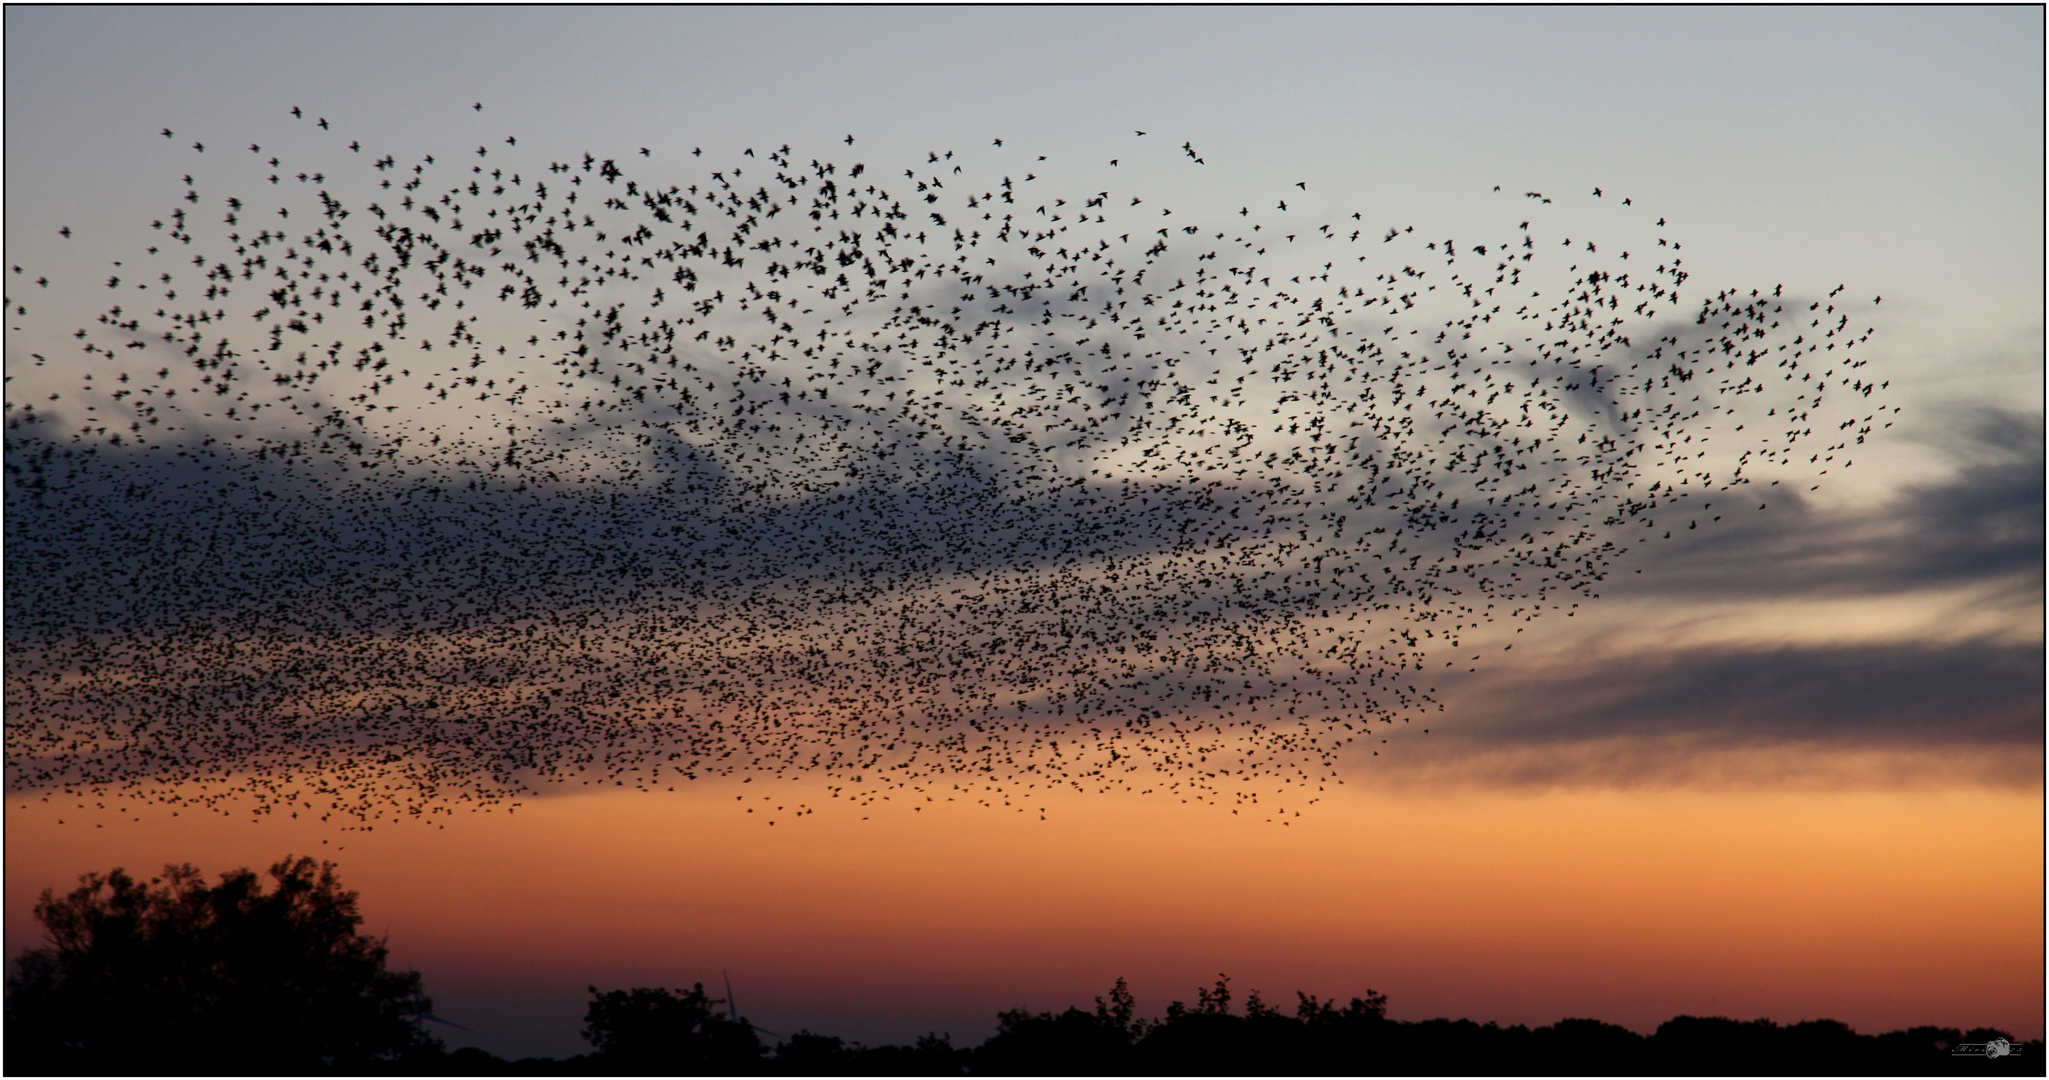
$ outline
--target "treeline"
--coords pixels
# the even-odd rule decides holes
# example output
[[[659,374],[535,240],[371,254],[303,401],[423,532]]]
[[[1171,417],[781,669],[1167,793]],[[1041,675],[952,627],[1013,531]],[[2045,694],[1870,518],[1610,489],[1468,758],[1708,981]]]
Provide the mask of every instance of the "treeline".
[[[1535,1028],[1458,1020],[1397,1021],[1386,1017],[1386,997],[1375,993],[1340,1004],[1298,993],[1292,1011],[1277,1009],[1253,994],[1234,1012],[1227,978],[1211,988],[1198,990],[1195,1007],[1173,1001],[1158,1020],[1139,1019],[1124,980],[1087,1010],[999,1012],[997,1033],[977,1047],[955,1047],[947,1036],[929,1035],[910,1045],[869,1046],[803,1031],[769,1043],[745,1019],[724,1015],[702,989],[594,992],[584,1031],[595,1051],[572,1058],[507,1061],[469,1047],[445,1055],[443,1074],[530,1076],[707,1074],[789,1076],[979,1075],[1699,1075],[1704,1074],[2043,1075],[2043,1042],[2017,1042],[2001,1030],[1922,1027],[1864,1036],[1829,1019],[1791,1024],[1682,1016],[1665,1022],[1650,1036],[1592,1019],[1570,1019]]]
[[[2017,1043],[2002,1031],[1923,1027],[1866,1037],[1828,1019],[1791,1024],[1680,1016],[1646,1036],[1592,1019],[1570,1019],[1535,1028],[1447,1020],[1391,1021],[1384,996],[1371,992],[1341,1004],[1298,993],[1287,1012],[1249,994],[1236,1011],[1227,978],[1198,991],[1194,1007],[1173,1001],[1159,1019],[1141,1019],[1123,979],[1089,1009],[999,1012],[997,1033],[975,1047],[957,1047],[943,1034],[875,1048],[802,1030],[783,1037],[756,1028],[701,987],[592,990],[581,1033],[593,1050],[565,1059],[502,1059],[472,1047],[446,1049],[419,973],[388,971],[386,943],[360,933],[355,893],[340,889],[332,864],[289,858],[271,868],[269,889],[251,870],[233,871],[211,886],[190,866],[171,867],[146,884],[121,872],[87,875],[64,897],[45,891],[34,912],[51,943],[17,956],[6,978],[4,1070],[8,1075],[979,1075],[1740,1074],[2044,1075],[2043,1042]]]

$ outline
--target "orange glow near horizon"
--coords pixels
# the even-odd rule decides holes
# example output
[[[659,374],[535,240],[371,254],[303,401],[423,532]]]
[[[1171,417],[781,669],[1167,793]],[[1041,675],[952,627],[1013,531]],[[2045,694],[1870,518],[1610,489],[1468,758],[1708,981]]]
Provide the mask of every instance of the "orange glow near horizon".
[[[1676,1013],[1840,1019],[1865,1032],[1925,1023],[2001,1026],[2027,1038],[2043,1035],[2043,794],[2013,790],[1394,792],[1341,789],[1285,828],[1214,809],[1134,796],[1047,796],[1047,818],[956,803],[847,805],[799,783],[713,782],[673,794],[576,795],[530,800],[517,810],[340,833],[312,821],[231,819],[200,811],[86,817],[18,796],[7,805],[7,933],[10,952],[37,942],[30,912],[36,894],[91,869],[152,873],[167,861],[192,861],[208,874],[306,852],[336,859],[373,932],[389,932],[395,960],[423,971],[439,1012],[471,1027],[498,1053],[574,1054],[585,986],[720,984],[721,970],[734,972],[742,1011],[766,1027],[895,1042],[933,1028],[979,1042],[1001,1008],[1082,1005],[1124,975],[1150,1015],[1227,971],[1235,987],[1291,1008],[1294,990],[1344,997],[1380,989],[1398,1019],[1445,1015],[1534,1024],[1587,1015],[1647,1031]],[[513,985],[559,1001],[559,1018],[498,1015]],[[767,808],[800,802],[820,811],[767,825]]]

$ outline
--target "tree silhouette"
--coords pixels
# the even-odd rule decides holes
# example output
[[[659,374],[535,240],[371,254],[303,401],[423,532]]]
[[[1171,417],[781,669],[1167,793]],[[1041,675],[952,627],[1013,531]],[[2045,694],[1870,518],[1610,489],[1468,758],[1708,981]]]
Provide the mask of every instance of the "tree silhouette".
[[[729,1018],[713,1008],[724,1000],[708,998],[700,982],[688,991],[648,988],[599,992],[595,986],[588,987],[593,996],[586,1013],[583,1035],[596,1049],[595,1059],[604,1071],[622,1074],[727,1074],[756,1071],[766,1050],[751,1024],[741,1019]]]
[[[385,941],[358,933],[357,895],[340,887],[332,864],[291,857],[270,867],[271,890],[248,868],[223,874],[213,887],[191,865],[167,866],[162,876],[143,883],[118,868],[106,875],[88,873],[62,898],[45,889],[34,911],[51,944],[21,955],[6,978],[6,1070],[11,1073],[285,1073],[383,1071],[440,1049],[416,1024],[431,1008],[417,973],[387,971]]]

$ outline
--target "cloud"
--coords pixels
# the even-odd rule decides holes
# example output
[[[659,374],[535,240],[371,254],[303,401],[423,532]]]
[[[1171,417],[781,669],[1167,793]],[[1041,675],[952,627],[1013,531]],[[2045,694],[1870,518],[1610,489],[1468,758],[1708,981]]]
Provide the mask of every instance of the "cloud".
[[[1883,595],[1923,589],[2006,583],[2012,588],[2040,593],[2044,547],[2044,428],[2042,414],[2021,413],[1993,404],[1957,408],[1941,418],[1946,429],[1933,440],[1935,451],[1955,463],[1953,472],[1940,481],[1908,487],[1876,508],[1831,513],[1820,511],[1794,491],[1771,487],[1725,496],[1705,510],[1662,512],[1656,532],[1671,529],[1673,540],[1639,542],[1630,559],[1644,573],[1617,580],[1614,592],[1675,598]],[[1713,513],[1727,507],[1724,521],[1712,522]]]
[[[1929,443],[1954,465],[1942,480],[1906,486],[1880,506],[1827,512],[1789,493],[1768,495],[1773,512],[1749,516],[1692,531],[1678,518],[1673,541],[1639,544],[1624,566],[1644,571],[1611,581],[1606,596],[1635,599],[1681,622],[1690,606],[1852,601],[1934,591],[2005,611],[1974,636],[1961,637],[1946,622],[1907,624],[1885,640],[1807,640],[1761,647],[1732,643],[1659,646],[1625,634],[1595,632],[1585,651],[1519,668],[1478,671],[1443,695],[1447,712],[1432,718],[1428,737],[1407,728],[1364,774],[1374,783],[1549,787],[1986,784],[2028,788],[2039,786],[2044,762],[2045,664],[2039,629],[2044,554],[2043,417],[1989,404],[1949,411]],[[1825,616],[1806,630],[1829,632]]]
[[[1424,740],[1410,739],[1396,751],[1346,770],[1347,783],[1424,790],[1666,790],[1729,791],[1864,790],[1985,788],[2040,792],[2045,762],[2042,746],[1958,746],[1927,748],[1777,740],[1736,741],[1697,737],[1616,737],[1536,744],[1431,736]]]
[[[1014,599],[970,610],[962,624],[931,603],[941,567],[968,581],[1023,568],[1143,560],[1176,548],[1186,523],[1229,529],[1236,492],[1147,488],[1156,511],[1133,514],[1131,485],[1089,485],[1031,498],[1007,497],[972,469],[923,488],[872,486],[788,503],[723,504],[730,475],[708,456],[681,443],[663,449],[674,484],[441,486],[427,482],[352,491],[345,479],[244,454],[108,448],[39,458],[67,474],[42,496],[19,474],[10,489],[8,631],[11,687],[28,668],[118,676],[68,700],[84,716],[163,708],[265,717],[250,733],[309,707],[321,720],[288,724],[301,747],[328,740],[319,760],[341,762],[369,716],[376,746],[419,759],[429,784],[463,773],[473,751],[514,772],[568,757],[610,715],[690,746],[701,759],[760,745],[648,721],[684,699],[698,718],[714,712],[704,676],[723,668],[746,692],[723,692],[723,712],[852,691],[847,669],[808,675],[821,626],[873,626],[875,604],[887,601],[937,637],[954,679],[1026,693],[1047,664],[1103,671],[1105,702],[1200,714],[1223,710],[1215,679],[1150,681],[1138,655],[1127,670],[1098,669],[1118,643],[1138,644],[1132,610]],[[1412,783],[1432,777],[1500,783],[1688,783],[1824,773],[1895,783],[1940,757],[1948,771],[2011,783],[2040,752],[2043,668],[2040,646],[1986,639],[1637,652],[1556,670],[1485,672],[1456,692],[1430,740],[1405,739],[1396,753]],[[1615,591],[1685,603],[1701,598],[1872,595],[1976,583],[2038,596],[2041,546],[2040,419],[1984,408],[1964,415],[1944,448],[1960,465],[1945,481],[1909,488],[1879,511],[1827,514],[1794,499],[1781,514],[1649,550],[1645,574]],[[601,690],[579,692],[475,745],[442,739],[506,712],[534,708],[535,694],[590,666],[609,671]],[[1213,605],[1211,634],[1253,629],[1220,580],[1157,600]],[[269,657],[264,672],[181,661],[224,639]],[[662,653],[632,656],[619,651],[650,617],[668,627]],[[801,580],[819,586],[798,604],[755,608],[764,580],[785,588]],[[923,660],[862,671],[904,688],[924,685]],[[244,746],[248,737],[208,721],[186,743]],[[60,761],[18,752],[15,776],[57,771]],[[108,624],[144,634],[111,651],[94,633]],[[337,679],[352,689],[347,713],[320,704]],[[852,731],[860,721],[818,713],[819,732]],[[273,656],[280,647],[323,655],[319,664]],[[969,504],[979,525],[968,544],[958,526]],[[32,444],[16,444],[16,465],[38,458]]]
[[[1837,742],[1862,745],[1937,746],[1965,744],[2011,746],[2039,745],[2042,737],[2044,664],[2039,645],[1979,640],[1946,644],[1916,642],[1790,647],[1765,650],[1691,649],[1667,654],[1613,658],[1559,672],[1531,673],[1491,681],[1460,725],[1470,737],[1505,743],[1534,744],[1617,737],[1709,737],[1733,741]]]
[[[1618,788],[1770,786],[1883,787],[1968,784],[2031,788],[2040,784],[2044,760],[2044,656],[2040,643],[1974,638],[1955,642],[1908,641],[1805,645],[1760,649],[1717,647],[1652,650],[1474,676],[1445,696],[1446,712],[1432,719],[1426,736],[1420,723],[1406,727],[1362,778],[1376,784]]]
[[[1995,406],[1983,406],[1957,414],[1958,437],[1940,445],[1963,462],[1958,475],[1949,482],[1911,488],[1902,502],[1901,517],[1917,540],[1906,557],[1906,578],[1932,582],[1991,577],[2026,571],[2039,583],[2044,567],[2044,423],[2042,415],[2020,413]]]

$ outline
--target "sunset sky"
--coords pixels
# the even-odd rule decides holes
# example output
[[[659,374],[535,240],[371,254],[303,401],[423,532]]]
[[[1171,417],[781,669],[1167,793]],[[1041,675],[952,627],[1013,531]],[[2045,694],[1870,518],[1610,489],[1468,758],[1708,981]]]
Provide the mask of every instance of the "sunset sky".
[[[1270,1001],[1386,992],[1391,1015],[1537,1024],[1586,1015],[1647,1031],[1677,1013],[1841,1019],[1865,1033],[1927,1022],[2043,1036],[2043,13],[2037,8],[1954,9],[14,8],[5,38],[8,291],[66,313],[47,335],[8,323],[9,410],[64,383],[27,357],[61,349],[103,300],[66,283],[99,284],[182,192],[179,176],[255,142],[290,146],[292,105],[405,154],[469,150],[481,124],[555,156],[737,160],[743,148],[789,143],[801,158],[839,152],[850,132],[871,163],[1002,141],[1064,160],[1106,160],[1199,209],[1283,192],[1318,211],[1360,203],[1420,222],[1463,215],[1492,189],[1625,193],[1682,229],[1695,283],[1821,297],[1842,283],[1875,327],[1867,355],[1901,413],[1842,470],[1773,493],[1770,509],[1634,548],[1572,617],[1489,627],[1472,640],[1484,661],[1437,679],[1442,704],[1369,754],[1350,752],[1314,805],[1184,802],[1161,794],[1053,792],[1013,805],[905,793],[836,799],[823,775],[715,777],[652,793],[564,784],[507,808],[360,823],[77,799],[8,778],[4,928],[9,956],[39,944],[34,898],[86,871],[192,862],[209,874],[305,852],[333,858],[397,963],[422,971],[448,1040],[508,1056],[577,1054],[585,987],[732,985],[742,1012],[765,1029],[900,1043],[932,1029],[978,1043],[1003,1009],[1083,1005],[1124,976],[1149,1016],[1224,974]],[[8,559],[9,623],[22,626],[20,583],[36,569]],[[1170,169],[1185,139],[1207,158],[1199,184]],[[9,668],[8,723],[20,723],[19,671]],[[34,527],[10,492],[8,537]],[[79,604],[128,602],[114,585]],[[1169,153],[1143,157],[1134,130]]]

